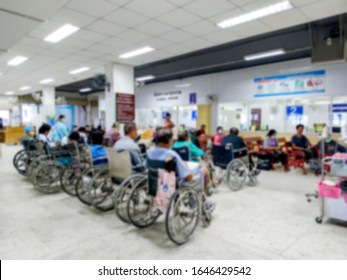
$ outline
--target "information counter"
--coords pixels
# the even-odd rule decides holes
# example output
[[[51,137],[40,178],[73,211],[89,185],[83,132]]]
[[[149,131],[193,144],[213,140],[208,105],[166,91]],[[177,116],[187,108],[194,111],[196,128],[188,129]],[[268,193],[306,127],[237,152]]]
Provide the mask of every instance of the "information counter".
[[[0,143],[13,144],[20,144],[20,140],[24,135],[24,127],[22,126],[18,126],[20,127],[4,127],[4,129],[0,131]]]

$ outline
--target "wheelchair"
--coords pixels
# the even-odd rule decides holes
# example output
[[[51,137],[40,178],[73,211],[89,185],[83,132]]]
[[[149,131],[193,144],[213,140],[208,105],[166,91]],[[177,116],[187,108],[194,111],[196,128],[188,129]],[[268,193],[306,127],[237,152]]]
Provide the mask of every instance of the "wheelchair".
[[[162,214],[165,214],[165,225],[166,231],[171,241],[178,245],[181,245],[189,241],[196,229],[201,218],[205,227],[209,225],[212,217],[211,213],[206,207],[204,194],[200,176],[195,177],[193,181],[187,182],[176,180],[175,187],[171,197],[167,197],[168,201],[167,205],[163,204],[160,210],[156,202],[158,191],[158,182],[161,172],[175,172],[175,161],[171,159],[167,161],[158,161],[147,159],[148,170],[147,177],[142,174],[133,176],[138,176],[137,184],[131,190],[127,198],[127,219],[135,226],[139,228],[145,228],[153,225]]]
[[[232,191],[239,191],[246,183],[250,186],[256,186],[258,182],[257,175],[260,173],[257,169],[257,158],[252,155],[253,167],[250,161],[248,150],[246,147],[241,149],[233,149],[232,144],[225,146],[219,146],[213,145],[212,150],[212,154],[213,170],[217,167],[221,168],[223,172],[222,175],[221,182],[225,182]]]
[[[127,193],[128,188],[134,182],[131,180],[133,169],[129,152],[124,150],[118,151],[112,148],[107,148],[107,164],[100,165],[94,162],[91,168],[86,170],[78,180],[76,187],[77,196],[83,203],[102,211],[107,211],[112,210],[115,206],[114,197],[117,197],[116,201],[121,203],[116,208],[117,215],[122,219],[124,219],[122,213],[122,199]]]
[[[19,174],[23,176],[28,176],[28,169],[33,160],[42,154],[43,154],[43,145],[41,142],[33,140],[29,141],[28,140],[24,140],[22,141],[23,149],[16,153],[13,159],[13,165]]]
[[[72,168],[75,166],[73,164],[78,150],[77,143],[70,143],[64,146],[61,146],[60,143],[56,143],[54,148],[49,145],[45,143],[46,154],[38,157],[34,164],[35,166],[32,172],[32,181],[34,188],[41,192],[46,194],[50,194],[55,193],[61,190],[61,183],[65,180],[62,177],[67,168]]]

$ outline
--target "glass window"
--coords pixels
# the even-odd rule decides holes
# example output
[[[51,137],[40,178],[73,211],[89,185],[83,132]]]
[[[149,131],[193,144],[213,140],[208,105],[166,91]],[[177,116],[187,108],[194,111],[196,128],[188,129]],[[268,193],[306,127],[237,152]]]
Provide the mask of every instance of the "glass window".
[[[337,97],[333,97],[332,118],[332,132],[335,133],[340,133],[342,127],[346,127],[347,125],[347,96],[341,96]]]
[[[245,132],[248,128],[248,109],[246,103],[221,103],[223,104],[219,104],[218,113],[218,126],[223,126],[224,130],[228,130],[232,127],[236,127]]]
[[[195,128],[197,127],[197,106],[182,106],[178,108],[178,123],[180,126],[184,125],[186,129]]]

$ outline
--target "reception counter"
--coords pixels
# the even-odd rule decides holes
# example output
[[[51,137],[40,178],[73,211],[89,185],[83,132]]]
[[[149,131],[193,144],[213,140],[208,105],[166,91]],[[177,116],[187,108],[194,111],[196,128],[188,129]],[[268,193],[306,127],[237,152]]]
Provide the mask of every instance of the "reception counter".
[[[2,130],[0,130],[0,143],[13,144],[20,144],[20,140],[24,135],[24,127],[22,126],[18,126],[20,127],[4,127],[4,129]]]

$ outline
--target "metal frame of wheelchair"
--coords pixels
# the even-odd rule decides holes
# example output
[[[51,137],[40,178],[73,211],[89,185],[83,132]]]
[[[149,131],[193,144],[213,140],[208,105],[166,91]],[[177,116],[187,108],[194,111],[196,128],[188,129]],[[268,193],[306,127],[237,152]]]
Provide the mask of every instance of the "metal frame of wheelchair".
[[[243,148],[238,150],[233,150],[232,144],[225,146],[219,146],[213,145],[212,150],[212,163],[209,164],[209,168],[212,169],[211,174],[217,166],[222,169],[223,173],[222,172],[221,182],[225,182],[232,191],[237,191],[241,190],[246,183],[250,186],[254,186],[258,184],[257,174],[255,174],[257,163],[255,159],[254,166],[255,164],[254,170],[251,170],[249,159],[249,153],[247,148]],[[238,153],[240,157],[233,156]]]
[[[179,182],[178,187],[170,199],[168,208],[164,214],[154,205],[154,195],[149,193],[151,188],[150,183],[151,172],[157,172],[157,168],[150,168],[147,174],[137,174],[128,178],[128,182],[132,181],[133,183],[130,188],[123,190],[126,195],[116,195],[115,204],[117,215],[121,214],[121,219],[126,222],[130,222],[135,226],[139,228],[145,228],[154,224],[159,217],[163,214],[165,215],[165,225],[166,231],[170,239],[177,245],[181,245],[189,241],[195,231],[201,218],[204,227],[209,226],[211,219],[211,213],[205,208],[203,188],[201,184],[201,177],[196,178],[191,182]],[[150,165],[151,161],[147,159]],[[120,203],[118,200],[122,198]]]

